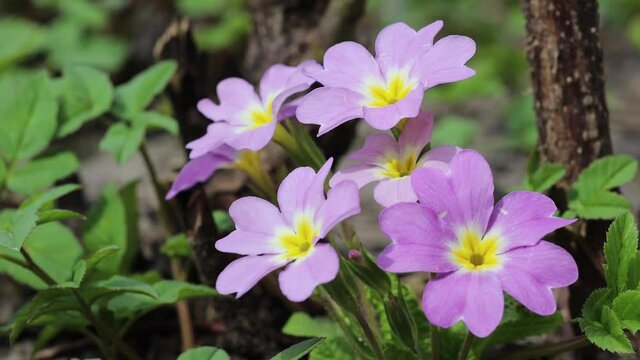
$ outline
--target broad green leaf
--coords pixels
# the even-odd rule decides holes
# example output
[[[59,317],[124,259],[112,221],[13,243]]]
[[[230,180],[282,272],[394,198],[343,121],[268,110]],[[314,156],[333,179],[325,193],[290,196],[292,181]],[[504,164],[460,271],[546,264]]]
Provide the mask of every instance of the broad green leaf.
[[[4,18],[0,20],[0,49],[0,72],[8,68],[12,65],[26,57],[34,54],[40,50],[44,39],[44,33],[42,28],[35,23],[19,18]]]
[[[161,248],[161,252],[170,257],[189,257],[191,253],[191,247],[188,239],[185,234],[181,233],[173,236],[166,241]]]
[[[29,73],[19,72],[13,72],[0,78],[0,94],[4,94],[0,104],[0,149],[6,158],[12,162],[31,157],[41,151],[48,145],[54,134],[56,126],[56,119],[58,107],[48,75],[44,72]]]
[[[309,360],[350,360],[358,358],[353,348],[344,337],[331,337],[333,338],[328,338],[315,348],[314,348],[309,355]]]
[[[0,157],[0,184],[4,184],[5,180],[6,172],[7,171],[6,166],[3,160]]]
[[[131,122],[136,126],[142,126],[146,129],[159,129],[164,130],[174,135],[178,134],[179,127],[177,121],[173,118],[169,116],[156,112],[150,111],[144,111],[146,112],[139,113],[135,115],[131,118]]]
[[[106,275],[118,273],[121,268],[123,259],[127,246],[127,222],[124,204],[115,186],[111,185],[106,188],[98,202],[90,210],[84,225],[84,233],[85,245],[88,253],[94,253],[107,246],[114,245],[118,247],[119,251],[115,254],[105,259],[97,265],[97,269]]]
[[[332,319],[324,317],[318,317],[314,318],[303,312],[293,313],[281,331],[285,334],[300,337],[325,337],[327,338],[336,336],[340,336],[342,332],[340,328]]]
[[[76,184],[67,184],[65,185],[61,185],[40,193],[33,195],[20,205],[20,209],[31,209],[37,211],[41,209],[46,205],[61,197],[79,189],[80,189],[80,186]]]
[[[579,323],[582,330],[590,341],[600,348],[613,352],[624,353],[632,353],[633,351],[631,344],[625,335],[620,323],[612,309],[606,306],[602,310],[602,318],[600,322],[590,320],[583,318],[579,319]]]
[[[629,265],[629,269],[627,281],[627,289],[633,289],[640,290],[640,252],[636,252],[632,258]]]
[[[603,288],[597,289],[591,293],[583,306],[582,311],[582,317],[594,321],[600,321],[601,317],[601,313],[604,306],[610,306],[615,296],[612,290]]]
[[[590,164],[580,175],[573,187],[578,191],[580,198],[586,198],[592,193],[596,193],[604,190],[608,190],[623,185],[631,180],[635,176],[638,167],[638,163],[633,157],[626,155],[611,155],[597,160]]]
[[[209,51],[232,47],[238,43],[248,32],[251,28],[251,18],[245,9],[229,9],[225,11],[221,20],[211,25],[195,29],[194,34],[194,39],[198,48]]]
[[[537,192],[544,192],[550,188],[565,176],[566,171],[562,165],[549,163],[545,163],[538,166],[532,174],[528,174],[525,183],[525,189]]]
[[[109,152],[113,154],[118,163],[123,163],[130,159],[138,150],[144,139],[145,132],[145,128],[141,126],[128,127],[128,126],[122,123],[117,123],[110,126],[99,146],[101,150]]]
[[[85,220],[86,218],[85,216],[79,213],[72,211],[68,210],[56,209],[49,210],[45,210],[37,213],[37,217],[38,215],[37,225],[45,224],[45,223],[72,219]]]
[[[65,288],[76,289],[80,287],[85,277],[87,270],[87,264],[86,260],[79,260],[74,266],[71,280],[59,283],[54,287],[59,288]]]
[[[638,231],[633,217],[629,212],[617,217],[610,227],[607,233],[607,239],[604,248],[604,253],[606,260],[604,267],[608,287],[617,293],[624,291],[628,277],[629,267],[632,259],[638,251]]]
[[[569,207],[581,217],[587,219],[612,219],[630,210],[631,206],[630,202],[625,198],[619,194],[609,191],[601,191],[601,192],[589,194],[587,198],[574,200],[569,202]]]
[[[19,252],[23,245],[23,244],[36,226],[38,217],[34,210],[27,209],[20,209],[16,211],[9,211],[5,212],[7,217],[2,222],[6,222],[0,226],[0,246],[14,251]]]
[[[435,122],[433,134],[431,142],[433,146],[446,145],[456,145],[462,147],[467,147],[472,142],[477,130],[477,123],[469,119],[456,116],[447,116]]]
[[[104,247],[89,255],[85,260],[87,264],[86,276],[84,277],[90,281],[99,264],[104,260],[111,256],[115,255],[119,252],[120,248],[114,245],[110,245]]]
[[[178,360],[229,360],[230,358],[228,354],[224,350],[217,348],[208,346],[204,346],[191,349],[181,354],[178,358]]]
[[[297,360],[301,358],[310,352],[325,340],[324,338],[311,338],[290,347],[281,352],[275,356],[270,359],[272,360]]]
[[[73,133],[88,121],[97,118],[105,112],[110,109],[114,95],[114,90],[108,75],[99,70],[84,66],[68,66],[64,69],[62,81],[60,120],[60,126],[58,130],[58,136],[61,137]]]
[[[221,210],[213,210],[212,215],[217,231],[221,233],[227,233],[232,231],[235,229],[235,225],[233,221],[229,215],[227,211]]]
[[[120,275],[115,275],[111,277],[86,286],[81,289],[83,296],[89,300],[89,302],[93,304],[99,300],[106,302],[115,297],[125,294],[137,294],[154,299],[158,298],[158,291],[152,286],[139,280],[133,278]]]
[[[72,174],[79,168],[80,164],[78,160],[74,154],[70,152],[62,152],[55,155],[40,158],[32,160],[22,166],[16,168],[9,174],[8,181],[8,188],[13,192],[24,195],[28,195],[46,188],[52,185],[57,181],[66,177]]]
[[[65,17],[83,26],[99,29],[105,26],[108,21],[108,13],[103,8],[93,1],[85,0],[58,0],[58,9]]]
[[[160,62],[140,73],[126,83],[116,88],[116,97],[114,111],[118,116],[124,119],[130,119],[145,109],[153,99],[157,95],[164,89],[176,70],[177,66],[176,62],[168,60]]]
[[[640,290],[630,290],[622,293],[614,299],[612,308],[618,319],[622,327],[629,330],[634,333],[640,330]]]

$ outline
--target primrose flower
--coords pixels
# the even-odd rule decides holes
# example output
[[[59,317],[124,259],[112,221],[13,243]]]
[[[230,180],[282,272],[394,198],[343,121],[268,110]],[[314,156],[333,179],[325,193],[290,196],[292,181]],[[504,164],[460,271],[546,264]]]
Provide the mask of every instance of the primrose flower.
[[[343,220],[360,212],[358,189],[353,182],[345,181],[330,190],[325,199],[324,184],[333,160],[329,159],[317,173],[310,167],[297,168],[284,179],[279,188],[277,194],[279,209],[268,201],[255,197],[244,197],[234,202],[228,211],[236,226],[236,230],[214,244],[219,251],[247,255],[232,262],[222,271],[217,280],[216,289],[223,294],[236,293],[237,298],[243,295],[267,274],[281,267],[286,267],[279,275],[280,288],[286,297],[292,301],[299,302],[309,298],[316,286],[332,281],[337,275],[339,267],[338,256],[330,244],[318,243],[336,225]]]
[[[428,282],[423,295],[422,306],[429,322],[446,329],[462,319],[474,335],[485,338],[498,326],[503,314],[503,290],[536,314],[549,315],[556,311],[556,303],[551,289],[570,285],[577,280],[578,270],[575,261],[563,248],[542,240],[542,236],[576,221],[553,217],[556,207],[552,200],[542,194],[526,191],[516,191],[505,196],[494,206],[493,192],[494,188],[491,171],[485,159],[475,151],[465,150],[454,157],[447,172],[436,168],[424,168],[417,170],[412,177],[412,185],[421,203],[400,203],[383,210],[380,216],[381,230],[394,241],[378,256],[378,263],[383,269],[393,272],[410,272],[417,271],[438,273],[437,277]]]
[[[251,84],[242,78],[229,78],[220,82],[217,87],[217,94],[220,100],[220,106],[208,99],[200,100],[197,105],[200,112],[214,122],[208,128],[204,136],[187,144],[187,148],[191,149],[190,158],[200,157],[224,143],[238,150],[245,149],[256,151],[267,145],[273,136],[278,122],[282,117],[283,105],[287,98],[298,92],[306,90],[314,81],[301,73],[301,66],[307,66],[309,62],[304,62],[298,67],[293,67],[277,64],[270,67],[263,76],[259,85],[259,96]]]
[[[343,42],[330,47],[324,55],[323,66],[315,63],[306,65],[304,72],[325,86],[312,91],[302,99],[296,113],[300,122],[320,125],[319,136],[352,119],[362,118],[374,128],[382,130],[387,130],[393,127],[403,118],[411,118],[418,115],[425,90],[439,84],[462,80],[472,76],[476,72],[464,65],[475,52],[475,42],[467,37],[454,35],[445,37],[434,43],[434,38],[443,25],[443,21],[437,21],[417,31],[403,23],[395,23],[384,28],[378,35],[375,45],[375,59],[364,46],[354,42]]]
[[[226,145],[223,144],[196,158],[192,159],[185,164],[174,181],[170,190],[164,199],[170,200],[179,193],[188,189],[199,183],[206,182],[218,169],[226,167],[234,163],[238,155],[238,151]]]
[[[411,174],[418,168],[431,166],[445,168],[447,164],[460,149],[454,146],[443,146],[435,148],[421,155],[422,150],[430,141],[433,125],[433,116],[428,111],[421,111],[417,117],[407,120],[397,142],[390,134],[384,133],[370,135],[365,140],[364,146],[352,154],[347,158],[358,162],[336,173],[330,180],[330,185],[333,186],[345,180],[350,180],[354,182],[361,188],[370,183],[377,182],[374,192],[374,198],[380,205],[387,207],[399,202],[416,202],[418,199],[411,185]]]

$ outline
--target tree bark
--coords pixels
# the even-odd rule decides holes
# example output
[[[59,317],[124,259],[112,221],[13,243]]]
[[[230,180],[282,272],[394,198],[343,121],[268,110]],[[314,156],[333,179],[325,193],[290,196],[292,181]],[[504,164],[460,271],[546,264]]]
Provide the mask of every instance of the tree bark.
[[[600,39],[597,0],[522,0],[527,32],[526,51],[530,67],[539,135],[538,148],[542,162],[563,164],[567,171],[566,175],[550,193],[561,209],[566,208],[566,195],[571,185],[588,165],[598,158],[613,153],[609,127],[609,115],[605,99],[603,55]],[[576,237],[566,236],[568,232],[558,234],[558,242],[572,251],[580,269],[580,280],[570,289],[571,295],[570,305],[572,316],[578,316],[582,305],[591,291],[604,285],[601,269],[596,268],[602,261],[602,251],[607,223],[600,221],[588,221],[577,226],[581,236]]]

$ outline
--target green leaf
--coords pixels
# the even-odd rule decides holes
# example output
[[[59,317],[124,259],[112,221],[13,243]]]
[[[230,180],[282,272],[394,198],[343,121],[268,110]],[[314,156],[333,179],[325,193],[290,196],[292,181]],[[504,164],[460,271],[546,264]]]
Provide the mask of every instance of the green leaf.
[[[118,116],[124,119],[130,119],[145,109],[153,99],[157,95],[165,88],[177,68],[176,62],[172,61],[162,61],[142,72],[126,83],[117,87],[114,111]]]
[[[614,299],[612,308],[622,327],[629,330],[634,333],[640,330],[640,290],[630,290],[622,293]]]
[[[235,225],[233,221],[229,215],[227,211],[221,210],[215,210],[211,213],[217,230],[221,233],[227,233],[232,231],[235,229]]]
[[[108,14],[102,7],[92,1],[82,0],[58,0],[58,8],[65,18],[71,19],[74,22],[86,27],[98,29],[104,27],[108,21]]]
[[[588,196],[590,192],[599,192],[603,190],[608,190],[625,184],[633,179],[637,171],[638,165],[637,161],[633,157],[626,155],[612,155],[601,158],[595,161],[586,168],[580,175],[574,186],[580,195],[584,196]]]
[[[131,118],[131,122],[136,126],[142,126],[146,129],[159,129],[164,130],[174,135],[177,135],[179,127],[177,121],[173,118],[169,116],[159,113],[151,111],[146,111],[135,115]]]
[[[230,358],[228,354],[224,350],[213,347],[208,346],[204,346],[191,349],[181,354],[178,358],[178,360],[229,360]]]
[[[436,121],[431,142],[433,146],[448,145],[456,145],[462,147],[467,147],[472,142],[477,130],[476,122],[466,118],[455,116],[446,116],[438,121]]]
[[[19,252],[23,245],[23,244],[36,226],[38,218],[34,211],[24,209],[20,209],[6,216],[12,220],[7,221],[3,226],[0,226],[0,247],[4,247],[14,251]]]
[[[60,123],[57,136],[62,137],[74,132],[88,121],[98,117],[110,109],[114,95],[114,90],[108,75],[99,70],[84,66],[68,66],[64,69],[62,81]]]
[[[582,317],[591,320],[596,321],[600,321],[601,317],[602,307],[611,305],[615,295],[610,289],[601,288],[603,289],[597,289],[591,293],[583,306],[582,311]]]
[[[17,168],[10,173],[8,179],[8,188],[13,192],[24,195],[28,195],[46,188],[52,185],[57,181],[66,177],[72,174],[79,168],[80,164],[78,160],[74,154],[70,152],[62,152],[55,155],[36,159],[29,162]]]
[[[612,219],[630,210],[631,206],[630,202],[625,198],[619,194],[608,191],[602,191],[598,193],[591,193],[587,198],[574,200],[569,202],[569,207],[581,217],[587,219]]]
[[[0,72],[10,67],[14,64],[27,57],[34,54],[40,50],[42,46],[44,38],[44,30],[34,23],[20,18],[4,18],[0,20],[0,39],[3,39],[0,43]]]
[[[76,289],[80,287],[85,277],[87,270],[87,264],[86,260],[79,260],[74,266],[71,280],[59,283],[54,287],[59,288],[65,288]]]
[[[106,188],[97,203],[90,210],[85,223],[84,230],[85,245],[88,253],[94,253],[107,246],[114,245],[118,247],[119,251],[115,254],[102,261],[96,266],[98,271],[106,275],[114,274],[120,271],[127,246],[127,223],[125,206],[115,186],[111,185]]]
[[[60,198],[61,197],[79,189],[80,189],[80,186],[76,184],[66,184],[64,185],[58,186],[43,192],[33,195],[20,205],[20,209],[30,209],[36,211],[40,210],[42,208],[46,205]]]
[[[0,184],[4,183],[5,181],[6,173],[7,171],[6,166],[3,160],[0,157]]]
[[[83,295],[88,298],[90,303],[93,303],[99,300],[108,301],[113,298],[125,294],[136,294],[153,299],[158,299],[158,291],[152,286],[139,280],[133,278],[120,275],[115,275],[107,279],[96,282],[89,286],[88,285],[81,289]]]
[[[145,128],[141,126],[128,127],[128,126],[122,123],[117,123],[110,126],[107,132],[98,147],[103,151],[107,151],[113,154],[118,163],[123,163],[130,159],[138,150],[144,139],[145,132]]]
[[[312,350],[309,356],[309,360],[350,360],[358,358],[353,348],[344,337],[331,337],[333,338],[328,338],[318,346]]]
[[[626,286],[629,270],[632,259],[638,252],[638,231],[633,217],[630,213],[626,213],[615,219],[607,233],[607,240],[604,246],[604,253],[606,260],[604,267],[608,287],[617,293],[623,291]]]
[[[281,331],[285,334],[300,337],[325,337],[327,338],[336,336],[340,336],[342,332],[340,328],[332,319],[324,317],[318,317],[314,318],[303,312],[293,313]]]
[[[72,211],[68,210],[56,209],[50,209],[52,210],[47,210],[39,212],[38,215],[37,225],[45,224],[45,223],[72,219],[85,220],[86,218],[85,216],[79,213]]]
[[[633,256],[629,264],[629,269],[627,281],[627,289],[635,289],[640,290],[640,252],[636,252]]]
[[[185,234],[181,233],[173,236],[166,241],[161,248],[161,252],[170,257],[182,257],[189,258],[191,251],[191,247],[188,239]]]
[[[44,72],[29,73],[17,72],[12,72],[0,78],[0,94],[4,94],[0,106],[0,149],[11,162],[31,157],[41,151],[48,145],[54,134],[56,126],[56,119],[58,107],[48,75]]]
[[[296,360],[301,358],[310,352],[325,340],[324,338],[311,338],[288,348],[271,358],[271,360]]]
[[[613,310],[606,305],[602,310],[602,318],[601,322],[594,321],[583,318],[579,319],[579,323],[582,330],[590,341],[602,349],[613,352],[624,353],[632,353],[633,351],[631,344],[625,335],[617,318]]]
[[[566,171],[561,164],[545,163],[537,167],[532,174],[527,174],[525,182],[525,189],[528,190],[538,192],[543,192],[549,189],[565,176]]]

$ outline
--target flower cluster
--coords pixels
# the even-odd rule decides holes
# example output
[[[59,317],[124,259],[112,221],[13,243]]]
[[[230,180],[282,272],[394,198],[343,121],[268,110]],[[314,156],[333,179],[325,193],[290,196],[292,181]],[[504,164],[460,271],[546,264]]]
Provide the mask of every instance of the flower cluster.
[[[335,280],[344,259],[326,239],[337,224],[360,212],[358,189],[375,182],[374,199],[384,208],[380,215],[380,228],[393,242],[378,256],[377,263],[380,268],[392,273],[423,272],[438,274],[425,285],[422,307],[430,323],[446,328],[462,320],[473,334],[484,338],[497,327],[502,318],[505,292],[536,314],[549,315],[557,310],[552,288],[568,286],[577,280],[576,263],[565,250],[542,239],[545,235],[574,221],[555,217],[556,207],[547,196],[521,190],[508,194],[494,205],[492,173],[485,159],[477,152],[452,146],[429,147],[434,122],[433,115],[421,107],[425,90],[437,85],[466,79],[475,73],[465,65],[475,51],[475,42],[465,36],[449,36],[433,41],[443,24],[437,21],[417,31],[402,23],[393,24],[383,29],[375,40],[375,57],[361,45],[353,42],[338,43],[326,51],[322,65],[309,60],[296,67],[275,65],[268,69],[260,82],[258,94],[250,83],[238,78],[225,79],[217,85],[219,105],[206,98],[198,103],[198,109],[213,122],[204,136],[188,144],[191,160],[181,171],[167,197],[172,197],[197,183],[206,181],[217,169],[245,163],[244,169],[249,172],[260,166],[256,153],[281,133],[296,141],[278,121],[294,115],[300,123],[319,125],[319,136],[350,120],[360,118],[380,132],[367,137],[363,147],[346,157],[354,163],[331,176],[332,158],[317,170],[306,166],[297,168],[284,178],[272,200],[246,196],[234,202],[228,211],[237,229],[215,243],[216,250],[244,256],[232,262],[219,276],[216,288],[220,293],[241,296],[269,273],[284,267],[278,276],[282,293],[292,301],[305,301],[317,287]],[[315,81],[322,86],[292,101],[286,102],[292,95],[307,90]],[[251,165],[247,165],[247,152],[253,154]]]

